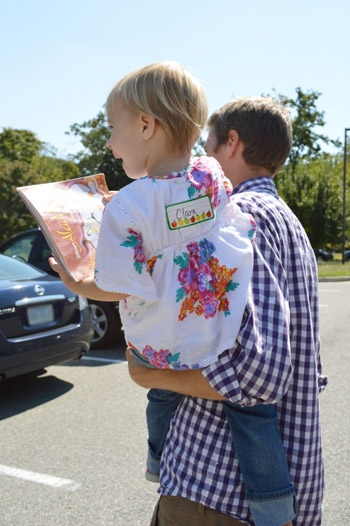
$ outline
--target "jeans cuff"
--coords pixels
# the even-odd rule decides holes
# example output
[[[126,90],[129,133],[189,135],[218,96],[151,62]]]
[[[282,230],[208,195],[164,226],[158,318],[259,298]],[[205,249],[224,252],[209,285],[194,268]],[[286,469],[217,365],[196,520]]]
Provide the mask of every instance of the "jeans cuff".
[[[153,454],[149,451],[148,450],[147,463],[147,468],[150,473],[154,475],[159,475],[160,471],[160,459],[152,455]]]
[[[247,501],[256,526],[281,526],[293,520],[297,514],[297,502],[293,487],[291,492],[278,497],[251,499],[247,497]],[[281,492],[272,492],[275,494]]]
[[[272,491],[268,492],[252,492],[246,491],[246,498],[251,501],[267,501],[276,499],[290,495],[292,495],[295,493],[294,488],[295,487],[291,484],[290,486],[281,490]]]

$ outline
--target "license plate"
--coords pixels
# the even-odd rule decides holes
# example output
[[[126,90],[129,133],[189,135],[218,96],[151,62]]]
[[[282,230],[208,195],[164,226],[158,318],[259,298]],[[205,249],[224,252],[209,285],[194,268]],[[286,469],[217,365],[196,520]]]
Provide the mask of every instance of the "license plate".
[[[30,326],[43,324],[54,321],[54,315],[53,306],[50,304],[46,305],[42,305],[30,307],[27,310],[28,322]]]

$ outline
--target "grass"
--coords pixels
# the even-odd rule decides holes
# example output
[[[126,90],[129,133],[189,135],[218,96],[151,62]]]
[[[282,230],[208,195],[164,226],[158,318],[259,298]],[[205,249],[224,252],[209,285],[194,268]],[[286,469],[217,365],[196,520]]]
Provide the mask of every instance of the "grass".
[[[319,277],[335,277],[350,276],[350,261],[348,261],[343,265],[341,261],[341,254],[339,258],[335,258],[334,260],[327,262],[318,262],[318,269]],[[337,256],[337,254],[334,255]]]

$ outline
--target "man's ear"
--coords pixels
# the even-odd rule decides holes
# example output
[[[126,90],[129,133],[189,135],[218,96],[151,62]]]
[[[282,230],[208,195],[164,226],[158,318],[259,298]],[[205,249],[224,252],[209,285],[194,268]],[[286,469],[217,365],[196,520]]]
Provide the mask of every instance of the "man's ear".
[[[242,144],[238,131],[233,129],[234,130],[230,130],[227,142],[226,141],[227,153],[230,158],[231,157],[236,153],[241,146]]]
[[[156,130],[157,122],[156,124],[156,119],[152,116],[146,113],[141,113],[139,116],[139,123],[141,128],[141,132],[144,139],[145,140],[147,141],[152,138]]]

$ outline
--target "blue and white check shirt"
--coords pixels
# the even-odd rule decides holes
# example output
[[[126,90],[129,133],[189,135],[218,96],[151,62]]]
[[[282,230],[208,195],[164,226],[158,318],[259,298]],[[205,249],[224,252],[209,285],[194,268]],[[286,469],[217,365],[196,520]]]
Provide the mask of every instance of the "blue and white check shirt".
[[[319,348],[319,337],[317,267],[310,243],[299,221],[278,195],[272,179],[266,176],[243,182],[234,189],[233,198],[243,211],[251,214],[258,225],[254,247],[254,264],[251,289],[241,327],[235,346],[221,354],[219,360],[202,371],[214,389],[234,404],[251,405],[258,403],[277,403],[280,429],[286,452],[291,478],[297,493],[299,512],[294,524],[298,526],[317,526],[321,524],[322,498],[324,485],[319,412],[319,392],[327,382],[322,375]],[[172,420],[161,464],[161,485],[158,491],[163,495],[181,496],[237,518],[249,525],[253,523],[245,498],[244,487],[222,403],[191,397],[184,397]]]

